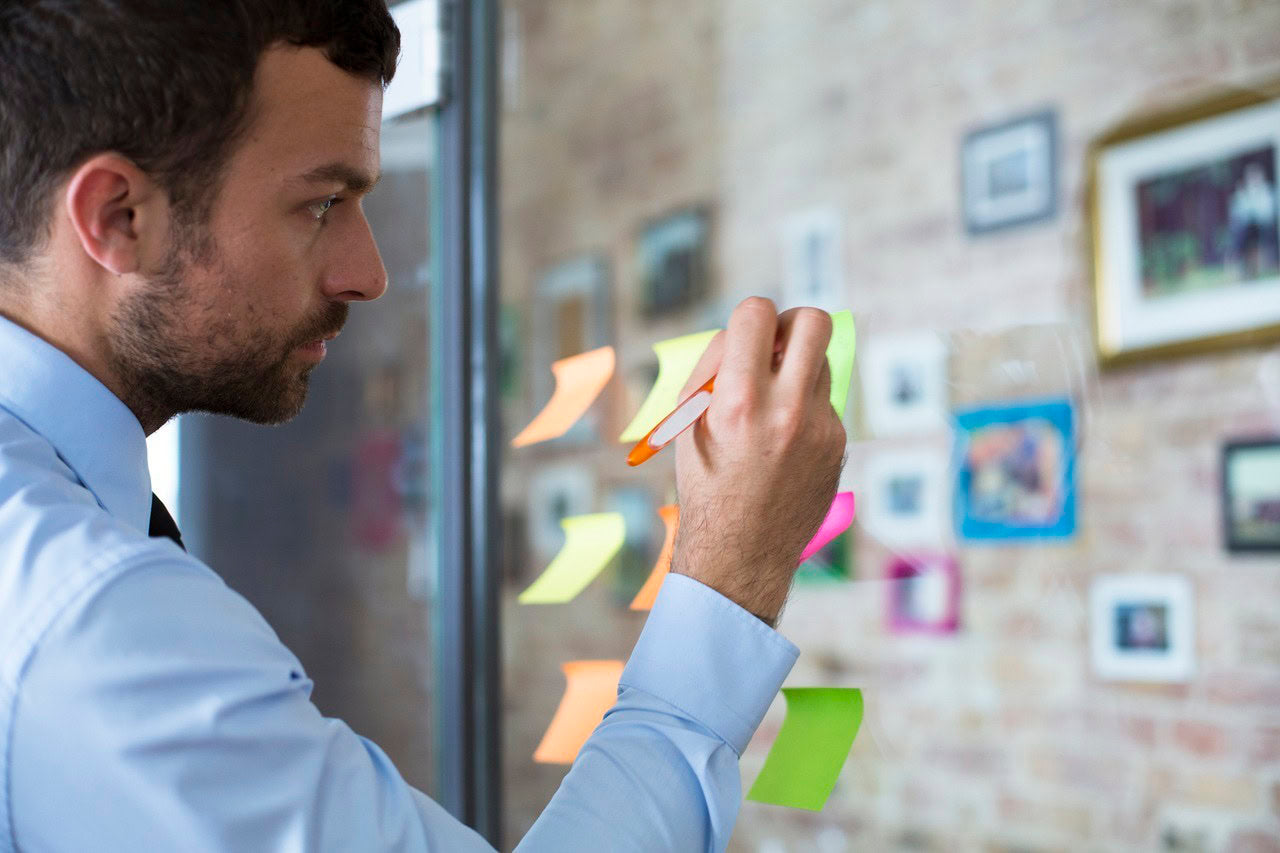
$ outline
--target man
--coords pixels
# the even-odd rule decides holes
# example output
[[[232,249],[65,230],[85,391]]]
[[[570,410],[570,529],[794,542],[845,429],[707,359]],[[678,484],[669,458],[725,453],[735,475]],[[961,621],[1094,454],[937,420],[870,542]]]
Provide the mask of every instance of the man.
[[[377,299],[386,289],[385,272],[360,205],[377,178],[382,89],[393,73],[399,38],[381,0],[10,0],[0,7],[0,184],[6,191],[0,210],[0,851],[482,850],[486,843],[405,782],[379,748],[316,710],[301,666],[249,604],[183,549],[170,517],[150,493],[144,437],[179,412],[203,410],[263,423],[285,422],[303,405],[308,379],[355,302]],[[716,397],[705,418],[676,448],[682,523],[672,570],[624,674],[618,700],[521,846],[529,850],[705,850],[725,847],[740,800],[737,759],[797,654],[773,629],[800,553],[835,493],[845,433],[828,400],[827,315],[810,309],[778,316],[767,300],[743,302],[696,369],[691,388],[718,370]]]

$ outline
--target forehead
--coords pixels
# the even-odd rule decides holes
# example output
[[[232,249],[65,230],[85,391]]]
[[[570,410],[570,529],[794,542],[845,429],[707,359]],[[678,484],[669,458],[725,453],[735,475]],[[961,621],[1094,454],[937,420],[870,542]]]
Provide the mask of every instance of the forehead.
[[[340,163],[375,177],[378,173],[382,91],[376,82],[344,71],[331,63],[319,49],[278,46],[265,51],[256,71],[248,132],[229,165],[229,170],[256,183],[260,192],[263,184],[282,185],[326,164]]]

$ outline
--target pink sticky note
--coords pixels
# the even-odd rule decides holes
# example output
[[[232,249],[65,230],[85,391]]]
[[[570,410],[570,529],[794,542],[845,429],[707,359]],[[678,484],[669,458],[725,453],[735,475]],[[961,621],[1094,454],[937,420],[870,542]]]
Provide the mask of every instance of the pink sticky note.
[[[835,497],[827,515],[813,538],[803,551],[800,559],[802,563],[825,546],[849,527],[855,515],[855,497],[853,492],[839,492]]]

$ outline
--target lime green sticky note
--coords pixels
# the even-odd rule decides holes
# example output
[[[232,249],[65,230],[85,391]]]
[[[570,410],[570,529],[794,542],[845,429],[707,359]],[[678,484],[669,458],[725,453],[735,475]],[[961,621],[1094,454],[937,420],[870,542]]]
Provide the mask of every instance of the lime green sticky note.
[[[832,334],[827,351],[827,355],[832,379],[831,394],[832,405],[843,419],[852,376],[856,346],[856,329],[851,311],[844,310],[831,314],[833,323]]]
[[[518,598],[520,604],[547,604],[568,602],[578,595],[616,555],[624,543],[625,525],[622,513],[613,512],[569,517],[560,521],[566,536],[565,544],[546,569]]]
[[[622,442],[635,442],[643,438],[660,420],[668,415],[680,403],[679,394],[711,340],[719,330],[709,330],[654,343],[653,348],[658,357],[659,373],[657,380],[637,413],[618,439]]]
[[[761,771],[747,795],[748,800],[817,811],[821,810],[832,791],[858,731],[863,715],[863,697],[860,689],[849,688],[808,687],[782,689],[787,705],[786,718]]]

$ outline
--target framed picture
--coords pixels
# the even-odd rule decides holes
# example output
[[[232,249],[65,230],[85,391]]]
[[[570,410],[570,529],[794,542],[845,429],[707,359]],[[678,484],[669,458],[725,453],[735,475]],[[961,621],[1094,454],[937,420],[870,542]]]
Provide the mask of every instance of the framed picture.
[[[1264,341],[1280,337],[1280,227],[1277,223],[1277,181],[1280,144],[1280,86],[1273,85],[1259,90],[1226,95],[1130,123],[1094,143],[1090,156],[1090,211],[1092,226],[1097,345],[1103,365]]]
[[[944,453],[926,450],[901,450],[878,453],[868,458],[864,472],[864,488],[867,498],[859,503],[858,519],[864,530],[882,544],[892,548],[904,547],[935,546],[946,542],[946,459]]]
[[[1068,538],[1076,532],[1075,441],[1073,409],[1068,399],[1051,399],[969,409],[956,413],[956,482],[954,510],[960,537],[967,540],[1016,540]]]
[[[1057,185],[1057,125],[1055,113],[1050,109],[971,131],[963,140],[961,160],[963,211],[967,232],[977,234],[1051,218],[1056,213]]]
[[[820,207],[794,214],[786,219],[783,226],[783,245],[784,265],[783,290],[780,308],[784,309],[801,306],[814,306],[832,313],[847,307],[843,276],[842,234],[843,223],[840,211],[833,207]]]
[[[948,422],[947,348],[941,337],[931,331],[903,334],[871,337],[867,342],[860,366],[867,424],[874,433],[881,436],[945,430]]]
[[[1099,677],[1112,680],[1150,682],[1180,682],[1188,680],[1194,669],[1193,591],[1187,577],[1171,574],[1102,575],[1095,579],[1090,590],[1090,639],[1093,667]]]
[[[544,272],[535,283],[535,296],[530,305],[531,324],[524,331],[529,353],[529,412],[525,422],[551,398],[556,383],[549,367],[557,360],[612,344],[612,290],[608,264],[603,255],[589,254],[563,262]],[[574,445],[592,442],[599,437],[601,408],[595,405],[563,436],[550,443]]]
[[[960,582],[958,567],[954,559],[948,556],[933,554],[894,557],[886,567],[886,577],[889,581],[888,623],[890,630],[896,633],[926,633],[939,634],[954,633],[959,626]]]
[[[596,492],[596,481],[590,468],[584,465],[566,463],[541,467],[530,476],[527,492],[526,512],[530,557],[542,566],[552,559],[564,545],[565,535],[560,523],[563,518],[595,512]]]
[[[698,207],[672,214],[645,226],[641,233],[638,244],[638,268],[641,287],[641,314],[650,319],[682,311],[695,305],[710,293],[709,214],[705,208]]]
[[[1222,471],[1225,544],[1230,552],[1280,552],[1280,437],[1230,442],[1224,445]]]

